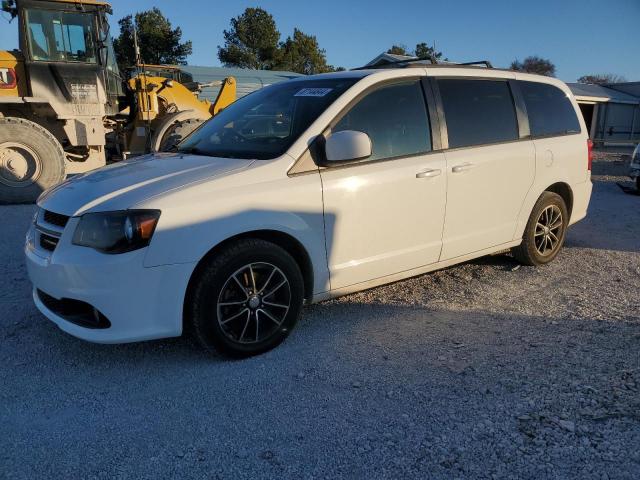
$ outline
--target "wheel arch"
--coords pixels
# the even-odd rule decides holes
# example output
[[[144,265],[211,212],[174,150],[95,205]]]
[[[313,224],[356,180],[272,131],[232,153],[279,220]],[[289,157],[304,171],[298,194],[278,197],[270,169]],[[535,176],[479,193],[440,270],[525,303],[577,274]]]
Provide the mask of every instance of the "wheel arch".
[[[569,218],[571,218],[573,206],[573,192],[569,184],[562,182],[557,182],[547,187],[544,191],[555,193],[561,196],[566,204],[569,215]]]
[[[183,315],[187,313],[195,283],[208,260],[216,255],[228,245],[243,239],[258,239],[270,242],[279,246],[291,254],[298,265],[303,276],[304,286],[304,296],[305,300],[309,300],[313,297],[314,279],[314,273],[311,258],[307,250],[301,242],[290,234],[281,231],[268,229],[262,229],[240,233],[232,236],[220,242],[211,248],[197,263],[188,281],[186,293],[184,298]]]
[[[570,184],[566,182],[566,178],[561,178],[554,183],[544,186],[545,184],[541,182],[531,188],[524,201],[520,211],[513,238],[514,240],[521,239],[528,221],[536,202],[544,192],[550,192],[555,193],[561,196],[565,202],[570,219],[572,214],[574,203],[574,195]]]

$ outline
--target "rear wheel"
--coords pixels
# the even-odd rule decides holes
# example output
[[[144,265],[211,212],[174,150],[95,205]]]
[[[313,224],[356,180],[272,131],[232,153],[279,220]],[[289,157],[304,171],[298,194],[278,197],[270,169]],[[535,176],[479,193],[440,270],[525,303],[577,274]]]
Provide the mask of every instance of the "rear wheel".
[[[35,201],[44,190],[63,181],[65,176],[65,156],[62,147],[52,134],[36,123],[21,118],[8,117],[0,119],[0,203],[23,203]]]
[[[514,257],[523,264],[535,266],[551,262],[557,255],[562,247],[564,242],[569,219],[568,211],[562,196],[552,192],[544,192],[536,202],[524,232],[522,244],[512,250]]]
[[[265,352],[277,346],[287,337],[299,318],[303,302],[303,278],[297,263],[285,250],[269,242],[256,239],[246,239],[226,248],[207,263],[196,282],[189,308],[190,327],[196,338],[204,347],[235,357],[247,357]]]

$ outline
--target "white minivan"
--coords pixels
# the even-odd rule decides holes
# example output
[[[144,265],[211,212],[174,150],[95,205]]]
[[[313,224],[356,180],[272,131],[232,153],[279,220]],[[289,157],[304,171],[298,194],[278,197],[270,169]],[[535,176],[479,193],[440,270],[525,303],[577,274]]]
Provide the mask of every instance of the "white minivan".
[[[542,265],[554,259],[563,245],[567,227],[585,217],[592,189],[590,141],[576,103],[565,83],[552,78],[474,66],[408,64],[405,68],[352,71],[303,77],[264,88],[237,101],[186,138],[175,153],[156,154],[103,168],[74,178],[44,193],[26,240],[27,263],[36,307],[66,332],[93,342],[116,343],[175,336],[190,330],[204,346],[236,357],[265,352],[282,342],[296,324],[304,302],[311,303],[392,282],[507,249],[523,264]]]

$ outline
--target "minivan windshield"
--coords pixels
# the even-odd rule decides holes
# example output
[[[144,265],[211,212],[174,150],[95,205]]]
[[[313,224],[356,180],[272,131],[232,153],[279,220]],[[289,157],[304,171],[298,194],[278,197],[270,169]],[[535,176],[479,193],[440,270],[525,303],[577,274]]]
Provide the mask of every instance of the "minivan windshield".
[[[359,79],[356,78],[296,80],[286,81],[263,88],[238,100],[216,115],[178,145],[178,152],[220,157],[263,160],[275,158],[285,153],[288,149],[321,113]]]

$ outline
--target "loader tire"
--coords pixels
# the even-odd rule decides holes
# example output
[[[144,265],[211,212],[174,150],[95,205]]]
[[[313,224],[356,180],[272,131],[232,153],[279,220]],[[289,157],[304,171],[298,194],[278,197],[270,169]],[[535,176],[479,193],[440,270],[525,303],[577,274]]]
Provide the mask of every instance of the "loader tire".
[[[56,138],[47,130],[40,125],[25,119],[13,117],[2,117],[0,121],[0,204],[6,204],[27,203],[34,202],[43,191],[63,181],[65,177],[65,156],[63,148]]]
[[[160,151],[165,152],[174,150],[176,146],[202,124],[206,120],[195,118],[190,118],[182,121],[178,121],[171,126],[164,135],[161,141]]]

